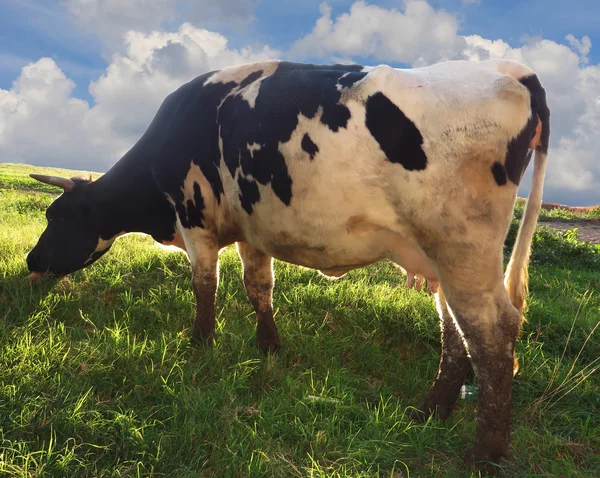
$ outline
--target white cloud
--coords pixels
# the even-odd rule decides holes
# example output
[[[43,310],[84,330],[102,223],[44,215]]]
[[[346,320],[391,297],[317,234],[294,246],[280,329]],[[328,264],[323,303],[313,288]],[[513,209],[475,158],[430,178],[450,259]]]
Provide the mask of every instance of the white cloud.
[[[580,55],[580,61],[587,64],[589,61],[588,55],[591,49],[591,39],[587,36],[583,36],[580,41],[571,34],[568,34],[565,38],[569,43],[573,49],[577,50]]]
[[[69,167],[79,165],[84,168],[89,164],[98,164],[98,160],[104,155],[109,153],[108,149],[115,146],[115,140],[106,145],[93,142],[93,134],[85,120],[90,109],[87,102],[71,97],[75,83],[67,78],[52,59],[44,58],[37,62],[25,66],[10,91],[0,90],[0,155],[10,161],[20,161],[38,165],[47,164]],[[94,128],[94,132],[101,133],[100,128]]]
[[[175,32],[127,33],[125,54],[114,54],[110,64],[101,77],[90,85],[90,92],[96,103],[92,107],[86,102],[73,97],[72,92],[75,85],[51,59],[45,58],[26,66],[10,90],[0,90],[0,156],[8,161],[61,166],[79,169],[105,170],[123,155],[143,133],[164,98],[183,83],[203,73],[229,65],[278,57],[279,53],[266,46],[258,48],[228,49],[226,38],[219,34],[184,24]]]
[[[365,57],[372,56],[381,61],[415,63],[426,63],[445,59],[456,58],[466,46],[464,39],[458,34],[459,22],[456,16],[442,11],[435,11],[425,0],[407,0],[404,13],[394,9],[386,9],[360,0],[351,5],[349,12],[332,19],[332,9],[326,4],[321,5],[321,16],[317,21],[312,32],[297,40],[292,48],[292,56],[315,56],[326,58],[332,55]]]
[[[86,30],[97,34],[108,48],[112,51],[117,50],[122,43],[122,37],[128,30],[147,31],[152,30],[160,27],[163,21],[174,15],[175,4],[173,0],[62,0],[69,12],[79,25]]]
[[[160,29],[166,23],[184,18],[187,23],[198,25],[205,25],[223,21],[232,22],[247,22],[253,20],[254,0],[94,0],[62,0],[71,16],[80,27],[95,34],[100,38],[108,52],[120,51],[125,35],[131,31],[146,33]]]

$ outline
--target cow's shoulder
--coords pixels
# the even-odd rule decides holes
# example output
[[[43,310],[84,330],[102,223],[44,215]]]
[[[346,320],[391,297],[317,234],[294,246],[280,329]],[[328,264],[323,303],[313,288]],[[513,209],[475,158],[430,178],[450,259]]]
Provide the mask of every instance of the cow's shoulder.
[[[243,209],[251,215],[255,205],[265,194],[260,192],[260,186],[267,186],[283,204],[290,206],[293,194],[292,185],[293,179],[289,171],[289,160],[321,161],[316,137],[329,137],[346,130],[352,115],[350,108],[346,105],[345,95],[351,90],[357,89],[368,74],[362,65],[317,65],[281,61],[277,63],[277,67],[242,83],[228,94],[218,109],[217,119],[222,160],[235,184]],[[294,152],[286,157],[281,149]]]

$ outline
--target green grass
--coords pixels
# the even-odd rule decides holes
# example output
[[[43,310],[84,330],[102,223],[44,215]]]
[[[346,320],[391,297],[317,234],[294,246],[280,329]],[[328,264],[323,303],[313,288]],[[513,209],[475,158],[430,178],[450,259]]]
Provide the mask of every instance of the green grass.
[[[417,425],[407,418],[412,405],[420,405],[437,369],[439,352],[437,317],[432,297],[405,288],[403,279],[389,262],[354,271],[341,280],[328,281],[315,272],[277,262],[274,306],[284,349],[276,356],[264,357],[254,346],[255,319],[242,285],[240,263],[232,247],[221,255],[221,280],[218,292],[217,341],[211,349],[191,347],[188,339],[194,313],[189,264],[184,253],[163,250],[148,237],[131,235],[119,240],[107,255],[90,267],[58,282],[28,283],[24,258],[45,226],[43,211],[54,195],[18,184],[29,170],[1,166],[2,183],[13,187],[0,192],[0,476],[167,476],[172,477],[221,476],[468,476],[462,458],[475,437],[475,401],[461,401],[451,420]],[[544,230],[537,234],[531,273],[530,309],[518,349],[521,367],[514,386],[513,457],[503,462],[500,476],[600,476],[600,380],[593,374],[568,391],[595,366],[600,355],[600,330],[588,337],[600,319],[600,248],[579,243],[573,233],[559,234]]]

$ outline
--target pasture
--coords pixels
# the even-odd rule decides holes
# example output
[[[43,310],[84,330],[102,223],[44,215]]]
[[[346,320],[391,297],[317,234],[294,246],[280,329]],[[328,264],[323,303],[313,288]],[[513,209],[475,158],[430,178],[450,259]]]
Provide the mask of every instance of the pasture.
[[[469,476],[462,459],[474,437],[476,400],[460,400],[451,419],[417,424],[408,417],[413,406],[420,406],[438,368],[440,338],[433,296],[405,288],[405,278],[388,262],[352,272],[333,282],[309,270],[275,261],[274,308],[283,348],[276,356],[263,356],[255,346],[255,318],[243,287],[240,262],[233,246],[222,252],[217,304],[217,340],[212,348],[193,348],[188,341],[195,310],[189,263],[183,252],[167,250],[141,234],[118,239],[110,252],[91,267],[58,281],[44,280],[33,284],[26,280],[25,257],[45,227],[44,210],[57,194],[56,189],[28,178],[30,172],[61,174],[65,171],[19,165],[0,165],[0,474],[4,476],[167,476],[171,477],[328,476]],[[600,246],[579,241],[575,229],[561,232],[542,227],[534,238],[528,319],[517,347],[521,368],[516,377],[513,394],[512,458],[501,463],[499,476],[600,476],[600,375],[594,372],[600,363],[600,269]],[[544,211],[542,219],[582,222],[577,216]],[[515,221],[507,241],[507,254],[516,230]]]

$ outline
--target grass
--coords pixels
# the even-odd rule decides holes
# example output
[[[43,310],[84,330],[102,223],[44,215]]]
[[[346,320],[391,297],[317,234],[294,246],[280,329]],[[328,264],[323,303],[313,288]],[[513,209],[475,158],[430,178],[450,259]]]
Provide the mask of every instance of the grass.
[[[264,357],[254,346],[255,319],[243,289],[240,263],[232,247],[221,255],[221,280],[218,292],[217,343],[210,349],[190,347],[188,339],[195,308],[186,255],[165,250],[145,236],[131,235],[119,240],[108,254],[91,267],[57,282],[28,283],[24,257],[46,225],[42,212],[55,194],[31,188],[23,167],[0,166],[0,202],[0,476],[162,476],[175,477],[210,476],[388,476],[470,476],[461,459],[475,436],[475,401],[462,401],[450,420],[417,425],[407,418],[412,405],[420,405],[438,367],[439,335],[433,298],[404,287],[404,280],[389,262],[371,266],[332,283],[312,271],[277,262],[274,305],[284,349],[276,356]],[[530,307],[518,349],[521,368],[514,385],[513,457],[501,464],[500,476],[600,476],[600,380],[592,372],[600,355],[600,341],[594,328],[600,320],[600,248],[579,243],[574,234],[542,230],[536,235],[531,273]]]
[[[568,222],[595,221],[600,220],[600,205],[579,210],[575,209],[569,209],[562,207],[553,207],[550,209],[543,208],[540,212],[539,221],[544,222],[559,221]],[[521,217],[522,213],[524,209],[525,201],[523,198],[519,198],[515,208],[515,217]]]
[[[69,177],[75,176],[88,178],[90,174],[94,180],[101,176],[100,173],[81,171],[76,171],[58,168],[44,167],[33,167],[29,165],[21,164],[4,163],[0,165],[0,190],[25,190],[31,193],[40,192],[45,192],[56,196],[57,188],[40,182],[28,176],[31,173]]]

